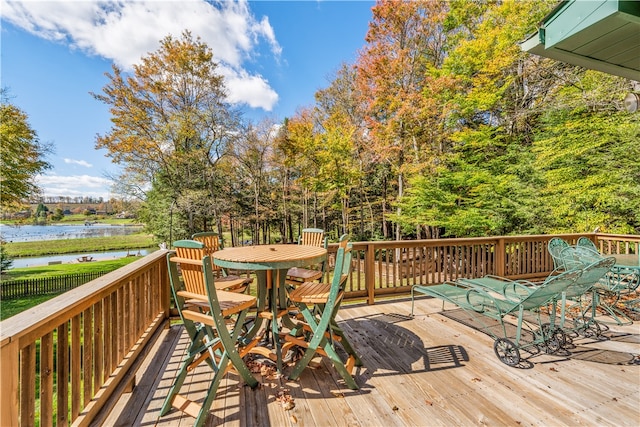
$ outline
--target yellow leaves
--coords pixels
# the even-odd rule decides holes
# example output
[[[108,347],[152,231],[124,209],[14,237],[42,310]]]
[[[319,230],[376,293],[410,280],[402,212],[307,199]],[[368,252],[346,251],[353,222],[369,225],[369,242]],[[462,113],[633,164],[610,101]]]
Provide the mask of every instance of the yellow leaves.
[[[50,147],[39,143],[36,132],[30,126],[28,122],[28,116],[21,110],[3,99],[0,105],[0,182],[2,189],[1,205],[5,207],[18,204],[38,189],[32,181],[37,174],[49,168],[51,166],[43,159]]]
[[[225,103],[225,91],[222,77],[216,73],[217,64],[212,61],[213,56],[210,48],[198,38],[194,39],[189,32],[184,32],[179,40],[169,36],[162,40],[160,48],[142,59],[140,64],[135,64],[133,74],[125,78],[117,67],[113,66],[113,75],[107,75],[110,80],[100,95],[93,94],[95,98],[109,105],[112,116],[112,127],[108,134],[96,137],[96,148],[106,149],[116,163],[129,164],[134,168],[147,168],[151,174],[164,170],[170,174],[169,165],[176,160],[175,152],[196,152],[205,159],[216,159],[220,156],[229,135],[237,132],[237,123],[232,120]]]

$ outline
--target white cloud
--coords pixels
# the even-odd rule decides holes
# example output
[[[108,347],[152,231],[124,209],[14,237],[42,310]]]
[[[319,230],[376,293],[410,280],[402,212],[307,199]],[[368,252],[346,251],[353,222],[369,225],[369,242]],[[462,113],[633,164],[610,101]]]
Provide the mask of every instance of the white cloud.
[[[83,197],[83,196],[96,197],[103,197],[103,199],[108,200],[110,195],[109,189],[113,184],[112,180],[105,178],[87,175],[62,176],[58,175],[39,175],[36,179],[38,186],[42,189],[44,194],[48,196]]]
[[[278,99],[278,95],[261,76],[252,76],[243,71],[239,73],[231,72],[228,70],[220,69],[221,73],[225,78],[225,83],[229,93],[227,98],[230,103],[245,103],[253,108],[262,108],[267,111],[271,111]]]
[[[226,77],[234,82],[228,86],[230,102],[243,103],[270,111],[277,100],[277,95],[262,76],[247,72],[242,65],[256,55],[261,41],[266,42],[275,58],[279,58],[281,50],[268,19],[264,17],[259,21],[251,13],[246,0],[230,1],[179,0],[167,1],[138,1],[132,0],[110,1],[87,0],[79,1],[13,1],[1,0],[2,19],[43,38],[65,43],[90,55],[96,55],[112,60],[126,70],[131,70],[133,64],[139,63],[141,57],[158,49],[160,40],[170,34],[178,38],[185,29],[190,30],[194,36],[198,36],[212,48],[215,58],[226,70]],[[244,88],[245,82],[250,88]]]
[[[77,160],[66,158],[64,158],[64,162],[67,164],[75,164],[89,168],[92,168],[93,166],[92,164],[87,162],[88,161],[81,160]]]

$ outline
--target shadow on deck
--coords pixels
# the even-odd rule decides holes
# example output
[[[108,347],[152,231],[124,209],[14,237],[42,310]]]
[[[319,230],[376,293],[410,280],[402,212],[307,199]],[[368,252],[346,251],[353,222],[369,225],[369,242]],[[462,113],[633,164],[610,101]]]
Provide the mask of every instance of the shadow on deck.
[[[408,317],[411,301],[407,299],[387,301],[371,305],[345,305],[340,311],[340,323],[364,361],[364,367],[357,369],[356,379],[361,388],[356,391],[347,389],[329,362],[322,360],[315,369],[307,369],[298,381],[290,381],[264,366],[254,365],[261,384],[255,391],[240,384],[238,375],[230,373],[221,385],[206,425],[247,426],[351,425],[356,426],[509,425],[636,425],[640,419],[640,364],[640,324],[611,328],[607,333],[610,339],[600,341],[583,338],[574,340],[574,348],[562,355],[535,354],[528,358],[529,369],[509,368],[494,355],[492,338],[467,324],[455,310],[441,313],[441,302],[427,298],[416,300],[416,317]],[[121,425],[161,426],[192,425],[193,419],[175,410],[160,418],[160,407],[178,369],[188,338],[181,325],[174,325],[165,332],[138,372],[136,385],[132,393],[125,394],[104,424],[112,426]],[[204,363],[187,378],[190,397],[195,400],[203,399],[210,375]]]

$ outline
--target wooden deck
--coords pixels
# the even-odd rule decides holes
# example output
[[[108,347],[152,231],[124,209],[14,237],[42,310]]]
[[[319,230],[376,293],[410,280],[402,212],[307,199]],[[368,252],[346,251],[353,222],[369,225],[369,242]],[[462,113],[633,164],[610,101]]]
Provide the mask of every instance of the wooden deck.
[[[366,365],[357,371],[358,392],[347,389],[331,366],[324,359],[316,369],[307,369],[299,381],[290,381],[265,372],[260,377],[262,385],[254,390],[239,384],[237,375],[230,373],[221,386],[206,425],[243,426],[451,426],[497,425],[520,426],[639,426],[640,419],[640,321],[628,326],[609,328],[609,340],[576,339],[570,354],[560,355],[539,354],[529,358],[518,368],[507,367],[494,355],[492,338],[456,320],[458,309],[442,313],[440,301],[421,297],[416,302],[416,317],[410,319],[411,300],[407,299],[378,302],[374,305],[346,305],[340,311],[340,322]],[[178,367],[188,339],[181,326],[173,326],[164,333],[139,370],[134,391],[124,395],[103,425],[185,426],[192,425],[193,419],[174,410],[160,419],[159,410]],[[191,399],[199,399],[208,385],[209,369],[203,364],[187,379]],[[282,401],[293,399],[294,409],[285,410]]]

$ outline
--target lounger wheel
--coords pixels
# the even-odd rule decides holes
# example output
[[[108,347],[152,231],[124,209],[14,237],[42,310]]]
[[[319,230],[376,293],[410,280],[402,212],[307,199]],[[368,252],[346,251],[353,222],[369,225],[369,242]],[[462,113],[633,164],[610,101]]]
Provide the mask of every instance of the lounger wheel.
[[[564,331],[560,328],[556,328],[552,331],[550,331],[550,323],[544,323],[541,328],[542,337],[544,344],[546,353],[551,354],[555,353],[567,345],[567,337]]]
[[[515,344],[508,339],[504,338],[498,338],[494,343],[494,351],[498,358],[504,363],[509,366],[513,367],[519,364],[521,359],[519,350]]]
[[[575,325],[575,334],[578,336],[585,336],[586,331],[589,327],[589,321],[586,321],[581,319],[577,319],[574,321]]]
[[[602,335],[602,331],[600,325],[597,321],[593,321],[592,323],[587,325],[582,332],[585,338],[597,338],[601,336]]]

